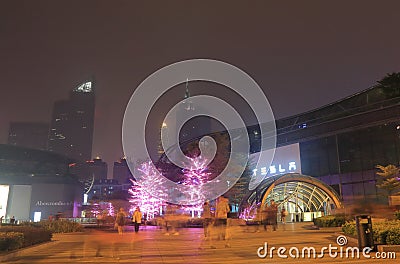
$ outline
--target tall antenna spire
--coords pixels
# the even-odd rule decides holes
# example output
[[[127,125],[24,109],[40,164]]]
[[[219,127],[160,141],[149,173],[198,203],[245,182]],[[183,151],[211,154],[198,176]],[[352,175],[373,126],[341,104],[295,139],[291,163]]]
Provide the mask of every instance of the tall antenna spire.
[[[186,83],[185,98],[185,99],[190,97],[190,93],[188,87],[188,79],[187,77]]]

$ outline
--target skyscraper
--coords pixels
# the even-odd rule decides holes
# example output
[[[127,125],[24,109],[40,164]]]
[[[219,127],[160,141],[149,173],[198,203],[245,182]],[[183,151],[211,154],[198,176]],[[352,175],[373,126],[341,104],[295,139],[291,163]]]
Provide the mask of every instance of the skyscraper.
[[[63,100],[55,102],[50,127],[48,149],[52,151],[65,155],[73,159],[82,161],[91,160],[92,156],[92,147],[94,124],[95,96],[94,89],[94,84],[92,81],[88,81],[81,84],[71,91],[68,100]]]
[[[198,113],[204,112],[203,109],[208,106],[204,105],[200,105],[192,100],[191,94],[189,90],[189,82],[187,79],[186,83],[184,96],[184,100],[180,102],[174,116],[173,114],[168,119],[163,122],[160,129],[160,137],[165,144],[170,145],[173,141],[179,132],[178,143],[182,146],[201,136],[209,134],[212,132],[213,119],[204,115],[198,115]],[[176,151],[177,146],[171,146],[169,150],[164,149],[160,140],[157,149],[158,159],[167,151],[171,152],[170,155]],[[179,126],[183,123],[183,126]]]
[[[134,179],[133,178],[132,174],[127,164],[127,162],[125,158],[122,158],[118,161],[114,162],[113,173],[113,179],[117,181],[120,184],[130,183],[130,179]]]

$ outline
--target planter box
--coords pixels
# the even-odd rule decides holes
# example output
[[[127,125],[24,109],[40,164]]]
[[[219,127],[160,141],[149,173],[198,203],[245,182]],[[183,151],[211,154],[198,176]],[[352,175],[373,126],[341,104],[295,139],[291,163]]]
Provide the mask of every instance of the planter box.
[[[377,248],[378,252],[400,252],[400,245],[377,245]]]

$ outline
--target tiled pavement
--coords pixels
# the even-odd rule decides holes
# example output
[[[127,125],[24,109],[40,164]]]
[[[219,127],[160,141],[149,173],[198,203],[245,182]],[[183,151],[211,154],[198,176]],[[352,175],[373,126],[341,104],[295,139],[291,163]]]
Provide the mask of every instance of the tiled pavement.
[[[300,251],[304,247],[315,247],[319,256],[322,247],[337,246],[335,233],[340,230],[335,228],[312,230],[309,223],[300,223],[292,224],[288,223],[284,231],[281,225],[277,231],[265,231],[261,228],[256,233],[254,227],[234,226],[229,229],[232,238],[228,241],[230,247],[225,247],[226,241],[222,240],[215,240],[211,243],[203,239],[203,230],[199,228],[179,229],[179,235],[165,235],[162,230],[154,227],[145,227],[137,234],[129,227],[123,235],[119,235],[113,230],[103,231],[89,230],[83,233],[55,235],[53,242],[17,252],[13,255],[3,256],[2,263],[120,263],[247,263],[317,263],[398,263],[398,260],[380,259],[372,258],[375,253],[371,253],[371,259],[366,259],[361,255],[359,259],[341,257],[332,258],[326,250],[322,257],[310,258],[296,258],[289,257],[285,259],[278,257],[276,249],[272,258],[268,255],[265,259],[257,256],[257,249],[268,242],[268,248],[275,247],[284,247],[288,250],[284,254],[288,255],[290,247],[298,247]],[[400,259],[400,255],[398,252],[396,257]],[[211,248],[211,245],[217,248]]]

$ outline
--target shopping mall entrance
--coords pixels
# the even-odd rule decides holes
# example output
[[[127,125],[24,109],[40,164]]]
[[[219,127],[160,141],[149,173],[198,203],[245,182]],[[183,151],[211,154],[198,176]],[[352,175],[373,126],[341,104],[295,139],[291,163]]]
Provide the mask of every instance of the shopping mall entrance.
[[[287,173],[289,174],[278,175],[269,177],[260,183],[257,188],[252,191],[241,203],[240,210],[244,218],[250,218],[261,205],[261,210],[269,205],[272,199],[278,204],[278,210],[285,208],[289,214],[285,219],[289,222],[311,221],[315,218],[320,216],[333,214],[337,209],[342,207],[338,194],[328,185],[313,177],[295,173]]]

